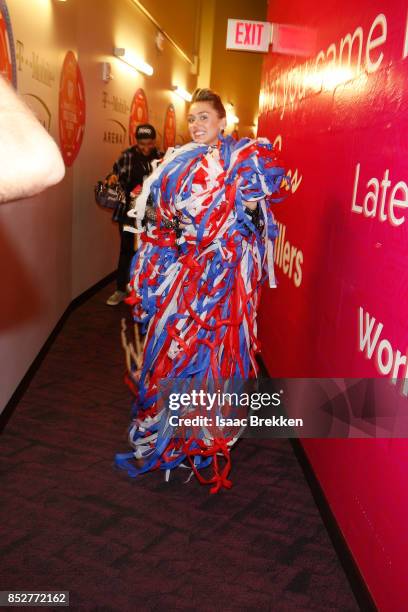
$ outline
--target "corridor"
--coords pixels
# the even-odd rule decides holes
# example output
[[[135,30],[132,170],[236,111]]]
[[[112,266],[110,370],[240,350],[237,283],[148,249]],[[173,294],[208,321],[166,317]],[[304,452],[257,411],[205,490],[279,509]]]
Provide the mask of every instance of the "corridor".
[[[143,610],[212,610],[335,611],[348,612],[359,610],[288,439],[242,440],[232,452],[232,490],[213,495],[193,478],[185,485],[189,470],[177,469],[166,484],[163,473],[157,471],[134,480],[112,466],[115,452],[127,451],[126,432],[130,409],[130,393],[123,382],[124,358],[120,343],[120,319],[129,315],[124,303],[113,309],[104,304],[112,288],[110,284],[72,312],[6,426],[0,447],[3,531],[1,585],[6,590],[69,590],[72,610],[122,611]]]

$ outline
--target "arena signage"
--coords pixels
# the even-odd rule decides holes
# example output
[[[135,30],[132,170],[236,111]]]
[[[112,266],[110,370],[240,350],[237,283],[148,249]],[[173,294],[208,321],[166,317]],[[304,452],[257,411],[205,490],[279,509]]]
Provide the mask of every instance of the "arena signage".
[[[263,362],[271,376],[350,379],[375,382],[359,393],[365,407],[359,416],[373,427],[382,426],[384,414],[396,413],[391,432],[383,430],[376,440],[300,440],[378,608],[405,610],[408,592],[401,540],[408,537],[404,519],[408,511],[406,479],[407,441],[398,439],[408,419],[408,327],[406,314],[408,302],[408,175],[406,134],[408,99],[408,15],[406,2],[333,1],[318,4],[308,0],[295,0],[289,3],[270,2],[266,19],[272,23],[296,23],[318,30],[317,47],[312,56],[296,59],[278,55],[273,41],[263,63],[258,135],[269,139],[279,149],[287,172],[298,169],[299,189],[292,180],[286,199],[273,207],[280,234],[275,245],[276,290],[264,290],[258,317]]]
[[[404,209],[408,208],[408,184],[403,180],[396,182],[394,186],[389,179],[390,169],[385,169],[383,177],[381,181],[375,177],[370,178],[366,183],[367,191],[363,199],[359,192],[360,163],[356,163],[355,172],[351,210],[355,213],[360,214],[367,218],[377,218],[382,222],[387,221],[394,227],[402,225],[405,221],[405,216],[400,210],[400,216],[397,216],[395,209],[397,208]],[[392,191],[388,193],[388,188],[392,186]],[[397,198],[397,194],[401,194],[401,197]]]

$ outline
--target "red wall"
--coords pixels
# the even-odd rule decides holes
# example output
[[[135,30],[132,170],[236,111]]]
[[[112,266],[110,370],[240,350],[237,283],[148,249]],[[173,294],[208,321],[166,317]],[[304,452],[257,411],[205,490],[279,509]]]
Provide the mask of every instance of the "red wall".
[[[281,226],[280,247],[275,255],[279,288],[265,291],[259,316],[264,359],[271,376],[336,377],[380,376],[388,378],[395,394],[408,393],[403,387],[408,377],[407,359],[408,335],[407,313],[408,295],[408,44],[407,5],[401,0],[382,2],[368,0],[318,3],[305,0],[269,3],[268,21],[313,27],[317,33],[316,52],[307,59],[269,53],[264,60],[258,132],[282,147],[282,156],[293,175],[292,195],[276,207],[276,217]],[[408,598],[408,443],[404,439],[304,440],[304,447],[375,601],[381,610],[406,611]],[[355,35],[349,59],[348,43]]]

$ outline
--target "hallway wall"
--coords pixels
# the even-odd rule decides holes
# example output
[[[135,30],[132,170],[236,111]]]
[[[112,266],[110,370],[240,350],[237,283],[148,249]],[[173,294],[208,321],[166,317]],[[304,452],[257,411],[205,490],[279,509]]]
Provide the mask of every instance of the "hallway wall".
[[[178,84],[191,92],[197,87],[219,86],[220,93],[236,101],[243,101],[241,135],[248,135],[254,130],[253,119],[257,112],[261,57],[255,53],[246,58],[245,70],[251,78],[236,78],[241,53],[221,51],[225,45],[227,17],[252,16],[246,2],[229,0],[174,0],[170,6],[160,0],[146,0],[143,4],[153,18],[182,49],[184,56],[164,37],[162,51],[156,47],[157,26],[130,0],[30,0],[29,11],[27,0],[0,0],[0,34],[5,45],[0,45],[0,70],[14,72],[14,83],[19,93],[31,107],[62,149],[66,165],[66,176],[60,184],[36,197],[0,206],[0,252],[3,276],[3,287],[0,308],[1,333],[0,342],[0,412],[5,406],[57,322],[71,301],[115,269],[119,247],[117,226],[111,222],[111,214],[97,207],[93,195],[93,184],[108,173],[120,152],[129,145],[129,132],[133,134],[136,123],[148,119],[157,129],[159,146],[163,147],[164,141],[182,144],[189,139],[185,119],[187,104],[172,92],[172,86]],[[114,46],[123,47],[144,59],[155,68],[150,78],[133,70],[112,55]],[[253,19],[265,12],[266,0],[256,0],[253,5]],[[102,82],[102,62],[109,62],[113,80]],[[200,48],[200,34],[204,42]]]
[[[259,127],[260,133],[275,141],[292,176],[291,195],[275,209],[281,232],[275,255],[279,287],[277,291],[264,291],[260,324],[263,353],[270,375],[288,377],[383,378],[383,392],[371,396],[360,416],[358,433],[348,430],[348,435],[372,439],[306,439],[302,441],[341,529],[381,612],[405,610],[408,596],[406,549],[408,545],[407,440],[397,438],[406,421],[408,372],[407,365],[408,328],[406,321],[408,290],[407,209],[408,205],[407,108],[407,7],[405,2],[338,2],[331,0],[319,5],[298,0],[291,3],[270,2],[268,17],[270,22],[306,26],[317,30],[316,51],[308,58],[268,53],[263,66]],[[333,403],[325,404],[326,413],[332,416]],[[346,425],[345,411],[338,420]],[[393,416],[397,406],[400,410],[399,419]]]
[[[248,136],[255,137],[257,132],[258,103],[263,54],[243,51],[233,51],[225,49],[225,35],[228,19],[248,19],[262,21],[266,21],[266,0],[236,0],[232,2],[215,2],[215,12],[213,26],[213,42],[210,83],[212,88],[217,91],[225,102],[231,101],[234,106],[233,111],[239,118],[238,132],[240,137]],[[230,125],[229,131],[234,127]]]
[[[157,127],[159,147],[163,144],[165,117],[169,104],[173,105],[176,119],[175,143],[182,144],[187,138],[185,123],[186,103],[171,92],[171,86],[176,83],[190,90],[194,89],[198,77],[191,72],[191,64],[166,40],[163,52],[157,50],[155,44],[157,29],[130,0],[70,0],[63,2],[52,0],[30,0],[30,11],[25,0],[7,0],[2,9],[2,16],[10,18],[9,44],[16,57],[6,58],[15,65],[17,90],[32,108],[57,142],[72,158],[67,160],[66,176],[60,184],[36,197],[0,206],[1,259],[3,263],[3,284],[0,312],[1,327],[0,352],[1,361],[0,410],[6,403],[67,306],[77,296],[115,269],[118,253],[118,232],[109,212],[98,208],[94,201],[93,188],[96,181],[104,177],[121,151],[129,145],[129,125],[135,93],[143,88],[147,102],[148,120]],[[140,54],[156,70],[151,78],[129,68],[112,55],[113,46],[124,47]],[[83,83],[84,105],[78,100],[82,89],[71,73],[62,84],[63,64],[69,50],[77,60]],[[64,99],[66,118],[63,137],[59,128],[60,86],[67,86],[70,78],[74,84],[74,108]],[[113,79],[107,83],[102,82],[102,61],[110,62]],[[83,110],[85,117],[82,141],[80,126]],[[176,9],[184,10],[186,2],[181,0]],[[163,6],[156,18],[167,14]],[[194,11],[199,2],[191,2]],[[78,115],[72,119],[72,111]],[[135,117],[138,109],[133,107]]]
[[[72,252],[72,193],[74,182],[73,168],[68,168],[62,183],[35,197],[16,202],[7,203],[0,205],[0,255],[2,263],[2,287],[0,305],[0,355],[1,361],[0,408],[5,404],[72,298],[71,262]],[[67,50],[71,49],[77,54],[75,30],[76,25],[72,7],[36,0],[32,0],[29,12],[25,0],[7,2],[14,41],[9,37],[11,52],[15,52],[14,64],[17,88],[22,97],[33,109],[58,144],[58,106],[60,70]],[[65,9],[63,28],[59,14],[59,9]],[[3,4],[1,17],[6,17]]]

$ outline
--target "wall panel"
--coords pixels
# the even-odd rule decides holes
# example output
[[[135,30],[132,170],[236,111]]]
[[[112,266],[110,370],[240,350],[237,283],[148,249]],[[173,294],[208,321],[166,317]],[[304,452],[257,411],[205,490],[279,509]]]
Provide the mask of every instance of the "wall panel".
[[[190,90],[194,89],[198,76],[191,73],[191,64],[169,43],[161,53],[155,46],[156,29],[131,0],[68,0],[64,2],[48,0],[6,0],[14,37],[16,56],[17,89],[60,145],[59,114],[60,81],[63,62],[69,50],[75,55],[83,79],[86,116],[82,142],[76,158],[66,169],[66,176],[60,184],[34,198],[0,205],[0,251],[4,279],[0,312],[1,327],[0,352],[1,365],[0,407],[5,405],[65,309],[73,299],[116,268],[119,246],[117,226],[111,222],[110,214],[96,206],[93,196],[93,187],[96,181],[107,174],[121,151],[129,145],[129,120],[132,101],[137,90],[142,87],[147,98],[150,122],[158,129],[158,146],[162,146],[165,116],[169,104],[173,104],[176,117],[176,143],[183,143],[187,137],[185,122],[186,104],[171,91],[171,86],[176,83]],[[127,67],[112,55],[113,46],[121,46],[139,55],[154,67],[153,77],[147,77]],[[102,62],[110,62],[113,79],[107,83],[102,82]],[[185,11],[185,1],[173,3],[174,13]],[[194,12],[198,3],[192,2]]]
[[[266,290],[262,298],[261,323],[264,357],[271,376],[338,377],[386,377],[391,383],[387,403],[401,394],[407,378],[406,358],[408,339],[405,311],[408,300],[408,258],[407,243],[408,171],[406,135],[408,112],[406,27],[407,9],[405,2],[338,2],[330,0],[321,5],[309,2],[269,3],[269,21],[312,27],[317,32],[317,48],[307,60],[270,53],[264,60],[260,101],[259,133],[277,142],[293,177],[290,197],[275,209],[281,229],[281,252],[276,254],[279,288],[275,291]],[[406,466],[407,440],[304,440],[303,444],[357,562],[381,610],[406,610],[407,590],[406,582],[408,530],[405,519],[408,509]],[[284,251],[297,254],[291,270]],[[375,397],[377,408],[385,400]],[[368,350],[368,336],[373,350]]]

